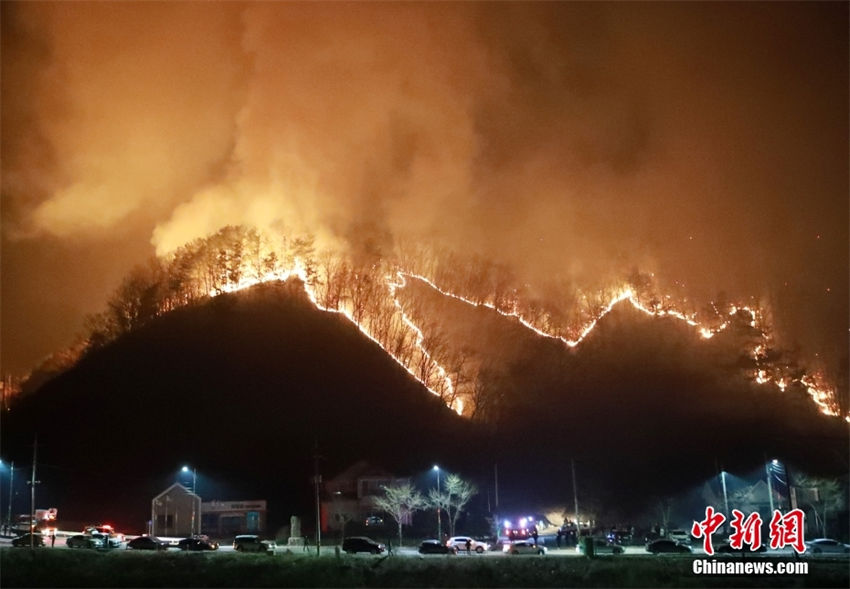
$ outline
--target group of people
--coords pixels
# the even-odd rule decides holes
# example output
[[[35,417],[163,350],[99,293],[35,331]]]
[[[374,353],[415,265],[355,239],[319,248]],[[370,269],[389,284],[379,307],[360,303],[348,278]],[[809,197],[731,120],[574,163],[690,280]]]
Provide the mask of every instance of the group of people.
[[[559,528],[556,534],[556,540],[557,548],[575,546],[577,542],[576,534],[574,529],[569,529]]]

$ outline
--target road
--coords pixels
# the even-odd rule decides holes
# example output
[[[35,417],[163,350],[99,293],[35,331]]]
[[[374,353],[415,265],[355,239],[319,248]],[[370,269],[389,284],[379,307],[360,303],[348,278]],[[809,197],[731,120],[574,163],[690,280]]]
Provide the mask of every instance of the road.
[[[652,555],[645,550],[643,546],[626,546],[624,555],[598,555],[599,558],[614,558],[623,557],[627,558],[642,557],[667,558],[702,556],[706,556],[701,546],[694,546],[692,554],[678,555],[674,554],[660,555]],[[548,551],[546,557],[565,558],[574,558],[583,556],[575,547],[565,548],[557,548],[547,546]],[[283,554],[288,553],[298,556],[308,556],[316,554],[315,546],[311,546],[306,551],[300,546],[287,547],[286,545],[278,545],[274,554]],[[429,558],[446,558],[446,555],[420,555],[415,547],[394,548],[394,555],[406,557]],[[500,551],[490,551],[480,554],[475,553],[467,554],[462,550],[456,557],[448,556],[452,558],[502,558],[508,556]],[[747,558],[765,558],[788,557],[793,555],[793,551],[789,549],[775,551],[771,550],[761,553],[749,554]],[[57,532],[55,544],[51,547],[46,537],[47,545],[44,549],[67,549],[66,542],[67,538],[80,532],[61,532]],[[337,545],[326,545],[321,548],[321,555],[336,555]],[[230,543],[222,543],[217,553],[230,553],[235,551]],[[11,548],[11,537],[0,537],[0,548]],[[806,554],[805,558],[832,557],[839,557],[842,555],[814,555]],[[536,555],[523,555],[521,556],[511,556],[511,558],[540,558]],[[367,558],[373,555],[360,554],[357,556]],[[167,538],[176,542],[179,538]],[[127,536],[128,540],[136,536]],[[124,548],[116,548],[112,550],[121,550]]]

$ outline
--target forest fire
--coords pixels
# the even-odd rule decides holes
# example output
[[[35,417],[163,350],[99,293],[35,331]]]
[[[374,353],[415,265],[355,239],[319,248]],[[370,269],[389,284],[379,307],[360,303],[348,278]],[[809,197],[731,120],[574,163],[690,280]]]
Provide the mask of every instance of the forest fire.
[[[717,347],[742,332],[738,375],[796,397],[807,393],[823,413],[844,415],[848,409],[846,54],[834,48],[846,46],[846,6],[783,5],[780,11],[726,4],[648,9],[630,4],[543,3],[516,8],[510,3],[350,3],[332,6],[321,3],[103,3],[84,9],[63,3],[4,3],[4,80],[22,91],[5,96],[3,130],[4,373],[23,373],[79,333],[83,318],[103,302],[128,269],[157,253],[162,275],[127,281],[112,317],[101,314],[86,329],[105,341],[155,315],[203,298],[297,275],[317,308],[343,314],[449,406],[471,414],[475,371],[449,352],[412,294],[414,280],[462,303],[494,310],[536,334],[575,349],[621,303],[649,316],[677,321]],[[275,237],[272,245],[256,235],[230,247],[187,245],[227,226],[259,227]],[[333,255],[310,253],[311,244],[281,237],[308,232]],[[633,282],[631,270],[656,273],[666,281]],[[399,251],[410,244],[426,252],[425,260]]]
[[[436,358],[425,334],[398,296],[411,279],[420,281],[441,295],[474,307],[486,308],[515,321],[538,336],[558,340],[570,349],[579,346],[592,332],[600,320],[619,304],[626,303],[647,316],[672,319],[686,323],[702,339],[707,340],[728,329],[734,318],[760,334],[748,353],[757,365],[751,380],[761,385],[774,385],[782,392],[795,380],[778,369],[763,364],[770,342],[769,329],[761,322],[762,312],[750,306],[730,305],[726,314],[712,326],[701,324],[696,317],[675,309],[666,296],[664,305],[644,302],[630,286],[620,286],[584,325],[565,326],[573,336],[569,337],[541,328],[522,314],[523,302],[517,297],[504,299],[498,304],[492,301],[478,301],[441,286],[425,275],[400,269],[391,261],[374,262],[369,270],[343,272],[344,263],[326,253],[324,281],[318,277],[311,239],[298,238],[277,252],[270,239],[254,230],[230,227],[209,238],[218,251],[212,268],[196,269],[195,275],[209,282],[210,276],[218,276],[203,292],[210,297],[240,291],[262,283],[287,280],[294,277],[300,280],[310,301],[320,310],[341,314],[378,345],[412,376],[458,414],[463,414],[468,405],[467,392],[458,389],[444,364],[449,358]],[[832,416],[839,415],[833,391],[818,376],[806,375],[796,379],[803,387],[822,413]],[[188,252],[178,251],[169,263],[179,265]],[[200,258],[201,249],[191,250],[191,260]],[[345,293],[339,281],[347,284]],[[337,266],[337,276],[331,268]]]

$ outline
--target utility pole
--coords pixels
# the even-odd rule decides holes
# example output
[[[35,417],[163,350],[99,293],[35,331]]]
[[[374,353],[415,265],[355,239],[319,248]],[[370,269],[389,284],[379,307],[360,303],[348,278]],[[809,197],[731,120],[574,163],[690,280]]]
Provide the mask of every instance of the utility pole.
[[[494,534],[497,539],[500,537],[501,523],[499,519],[499,504],[498,481],[498,464],[494,462],[494,505],[493,518]]]
[[[9,493],[9,502],[7,512],[7,529],[11,529],[12,523],[12,510],[13,488],[13,483],[14,463],[13,460],[10,464],[10,470]]]
[[[771,518],[774,511],[774,503],[772,485],[772,476],[770,468],[771,463],[767,461],[766,453],[764,456],[766,473],[767,484],[768,490],[770,510]]]
[[[37,432],[35,435],[33,447],[33,459],[31,479],[30,483],[31,487],[30,534],[30,549],[34,548],[35,516],[35,485],[39,483],[36,479],[37,457]]]
[[[499,510],[499,503],[498,480],[498,465],[496,462],[494,465],[494,472],[495,494],[495,508],[497,514]]]
[[[319,472],[319,461],[318,444],[316,440],[314,448],[314,475],[315,497],[316,519],[316,553],[318,557],[320,555],[321,539],[321,515],[320,490],[321,476]]]
[[[577,496],[577,491],[575,469],[574,459],[571,459],[571,463],[572,479],[574,495],[575,516],[576,520],[576,536],[577,542],[581,532],[580,528],[579,511]]]
[[[441,507],[439,502],[437,508],[437,514],[438,532],[437,537],[440,542],[442,542],[441,519]],[[441,493],[440,476],[440,471],[439,467],[435,466],[436,471],[437,475],[437,488],[438,494]]]
[[[791,483],[791,475],[786,462],[782,462],[782,466],[785,474],[785,478],[786,486],[788,494],[788,503],[789,511],[797,508],[796,493],[795,493]]]

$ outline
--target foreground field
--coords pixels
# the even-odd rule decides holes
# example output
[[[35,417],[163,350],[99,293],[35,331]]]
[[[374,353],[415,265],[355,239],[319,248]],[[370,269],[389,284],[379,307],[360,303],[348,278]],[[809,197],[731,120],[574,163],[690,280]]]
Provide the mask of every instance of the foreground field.
[[[848,563],[847,559],[811,561],[808,574],[795,576],[695,576],[692,571],[692,558],[570,558],[432,558],[321,556],[214,554],[183,553],[151,554],[117,551],[108,553],[49,550],[6,550],[0,551],[0,586],[5,587],[433,587],[803,587],[848,587]]]

